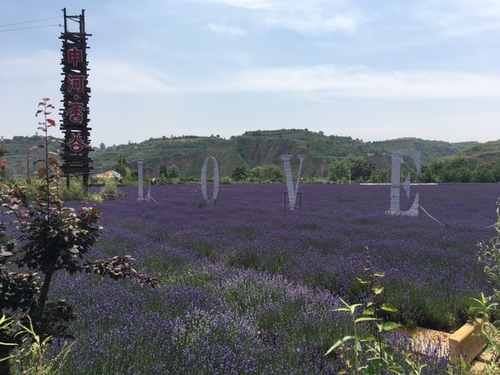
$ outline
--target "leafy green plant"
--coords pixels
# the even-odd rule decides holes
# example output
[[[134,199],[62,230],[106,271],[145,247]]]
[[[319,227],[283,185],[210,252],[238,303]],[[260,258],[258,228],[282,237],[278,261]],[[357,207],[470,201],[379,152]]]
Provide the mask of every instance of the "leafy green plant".
[[[8,361],[12,362],[11,372],[15,375],[19,374],[26,375],[54,375],[58,373],[58,368],[64,361],[70,350],[73,343],[64,346],[54,358],[49,359],[47,353],[52,336],[49,336],[44,339],[36,333],[31,320],[28,315],[28,325],[24,325],[13,318],[3,315],[0,319],[0,331],[17,330],[16,336],[22,335],[24,339],[19,343],[8,343],[0,342],[0,346],[8,346],[13,347],[12,354],[8,357],[0,358],[0,362]]]
[[[478,244],[479,249],[479,261],[485,263],[484,272],[489,280],[493,287],[493,295],[490,297],[497,302],[500,302],[500,198],[497,204],[497,212],[498,220],[495,227],[497,235],[492,238],[488,241],[485,241]]]
[[[370,297],[366,303],[349,304],[340,298],[343,306],[336,310],[349,313],[352,319],[353,333],[340,339],[324,354],[327,355],[336,350],[344,349],[344,352],[352,352],[354,357],[353,365],[350,361],[345,361],[351,368],[344,370],[344,374],[351,373],[369,375],[383,374],[389,371],[393,374],[406,374],[405,369],[400,363],[393,348],[385,343],[383,335],[385,332],[392,331],[401,326],[397,323],[383,320],[381,316],[383,312],[388,313],[397,311],[390,303],[381,303],[380,298],[384,288],[376,283],[377,279],[384,277],[383,273],[373,271],[369,253],[367,248],[367,253],[366,257],[367,265],[365,269],[368,275],[367,280],[358,278],[358,282],[369,287]],[[411,352],[405,356],[405,362],[411,367],[411,374],[419,375],[425,366],[413,361]],[[373,323],[371,331],[368,329],[362,330],[361,325],[365,323]],[[357,312],[357,308],[364,308],[361,315]],[[351,347],[347,347],[347,343],[352,343]]]
[[[489,296],[485,296],[482,292],[480,298],[473,299],[473,304],[468,311],[473,319],[478,318],[482,319],[481,332],[486,338],[488,342],[487,352],[491,353],[494,358],[498,358],[500,354],[500,322],[498,319],[500,299],[500,199],[497,203],[497,214],[498,220],[495,226],[497,235],[489,240],[478,244],[479,250],[479,260],[485,264],[484,271],[489,281],[493,287],[493,294]],[[498,362],[494,361],[485,368],[484,373],[489,374],[498,374],[500,367]]]
[[[12,370],[14,374],[31,375],[53,375],[58,374],[58,369],[61,364],[69,353],[74,342],[66,345],[62,349],[55,358],[48,359],[48,350],[53,336],[49,336],[44,339],[36,333],[29,315],[28,320],[29,324],[25,325],[18,323],[21,329],[18,333],[23,335],[23,343],[16,348],[14,358],[14,362]]]
[[[100,193],[103,200],[112,200],[117,199],[118,195],[118,182],[112,179],[108,179],[101,188]]]
[[[154,286],[158,284],[157,279],[144,275],[138,274],[133,267],[134,261],[131,257],[124,257],[84,262],[83,258],[97,241],[102,230],[98,223],[100,212],[97,206],[74,209],[65,205],[61,197],[58,161],[47,152],[48,140],[47,130],[51,126],[55,126],[55,122],[47,117],[49,108],[53,108],[49,103],[47,97],[38,105],[44,107],[36,113],[43,113],[45,120],[39,128],[45,133],[45,158],[37,175],[45,182],[40,184],[35,194],[27,194],[26,186],[2,182],[0,186],[3,213],[12,217],[10,227],[16,226],[18,236],[15,242],[10,240],[5,236],[5,225],[0,225],[0,305],[4,314],[8,317],[14,318],[18,324],[12,329],[4,329],[0,331],[0,342],[8,344],[21,344],[26,337],[39,337],[37,353],[40,354],[41,346],[50,342],[52,337],[71,336],[66,323],[76,318],[72,308],[64,299],[54,302],[48,300],[49,292],[54,274],[59,271],[65,271],[71,274],[83,271],[109,276],[114,279],[127,277],[147,285]],[[0,345],[0,358],[11,358],[12,345]],[[9,360],[5,360],[0,363],[0,373],[7,375],[11,373]]]
[[[120,156],[118,160],[114,166],[114,168],[121,176],[124,180],[126,180],[130,178],[132,173],[130,168],[124,157]]]
[[[77,201],[81,201],[85,196],[85,188],[82,182],[75,178],[69,179],[69,183],[62,187],[61,194],[61,198],[66,201],[72,200]]]
[[[7,342],[0,341],[0,348],[2,348],[7,347],[7,351],[2,349],[1,353],[3,353],[7,352],[9,355],[5,357],[1,356],[0,358],[0,362],[6,362],[15,357],[14,356],[10,354],[10,347],[16,346],[16,344],[15,343]],[[6,331],[10,331],[12,328],[12,322],[13,322],[12,318],[8,318],[3,313],[0,319],[0,332]]]
[[[85,200],[88,202],[103,202],[104,199],[100,193],[89,193],[85,196]]]

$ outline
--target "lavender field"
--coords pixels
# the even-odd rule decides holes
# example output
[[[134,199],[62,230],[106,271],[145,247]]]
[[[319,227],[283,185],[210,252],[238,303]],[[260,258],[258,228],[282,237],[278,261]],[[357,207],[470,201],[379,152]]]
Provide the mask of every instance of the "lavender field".
[[[301,209],[283,209],[285,184],[222,184],[216,207],[204,206],[199,185],[176,185],[152,186],[152,196],[156,202],[137,202],[137,188],[120,188],[128,193],[129,199],[101,203],[104,232],[92,256],[133,255],[140,270],[158,276],[163,286],[157,289],[148,289],[126,281],[116,282],[86,275],[58,278],[53,297],[64,297],[74,305],[79,317],[73,328],[77,338],[62,370],[66,374],[335,374],[345,367],[344,357],[323,355],[336,340],[350,332],[349,318],[336,311],[341,297],[352,303],[366,298],[366,292],[355,279],[364,276],[367,248],[375,270],[384,272],[384,298],[400,310],[391,319],[409,326],[419,326],[452,331],[466,320],[470,298],[490,290],[477,259],[477,243],[495,236],[496,203],[500,193],[500,184],[458,184],[431,186],[412,186],[411,202],[402,195],[401,209],[409,208],[415,192],[419,192],[422,209],[418,217],[396,217],[385,215],[390,203],[390,186],[330,185],[301,184]],[[446,373],[446,364],[428,358],[427,374]]]

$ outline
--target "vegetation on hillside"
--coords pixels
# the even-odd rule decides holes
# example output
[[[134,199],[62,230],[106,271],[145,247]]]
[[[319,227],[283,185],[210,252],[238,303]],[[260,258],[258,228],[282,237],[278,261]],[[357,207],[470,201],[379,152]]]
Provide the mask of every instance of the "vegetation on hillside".
[[[367,142],[349,137],[331,135],[327,136],[322,132],[312,132],[305,129],[283,129],[270,131],[250,131],[227,140],[217,136],[203,137],[191,136],[152,138],[143,142],[109,146],[102,144],[93,153],[93,166],[96,173],[112,169],[121,169],[129,178],[136,178],[137,165],[136,160],[144,159],[144,177],[166,180],[173,178],[199,178],[203,163],[208,156],[213,156],[217,159],[221,177],[231,177],[238,168],[244,168],[249,173],[253,169],[269,165],[282,167],[281,154],[307,154],[302,171],[303,178],[313,180],[348,181],[350,169],[352,181],[390,182],[390,151],[401,149],[413,149],[421,151],[423,170],[417,180],[424,182],[498,182],[500,158],[500,140],[482,144],[475,142],[454,143],[407,138],[375,142]],[[36,135],[31,137],[15,137],[11,140],[3,139],[1,145],[9,154],[5,157],[9,164],[12,175],[27,176],[29,166],[28,157],[35,160],[36,148],[42,137]],[[298,167],[298,160],[292,160],[292,168]],[[456,173],[450,170],[457,169]]]

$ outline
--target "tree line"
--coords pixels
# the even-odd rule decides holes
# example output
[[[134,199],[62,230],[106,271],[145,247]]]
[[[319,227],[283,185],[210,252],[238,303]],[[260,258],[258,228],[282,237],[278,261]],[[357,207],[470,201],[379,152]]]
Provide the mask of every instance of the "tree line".
[[[402,176],[406,176],[407,172],[412,172],[412,181],[416,182],[431,183],[496,183],[500,182],[500,163],[495,162],[488,164],[473,165],[466,158],[458,157],[447,160],[437,160],[429,164],[422,167],[420,173],[417,173],[414,167],[410,163],[401,165]],[[329,180],[339,182],[347,182],[349,179],[354,182],[391,182],[391,170],[381,170],[377,169],[373,161],[359,158],[355,160],[342,159],[331,164],[329,168]]]
[[[474,165],[465,158],[458,157],[447,160],[437,160],[422,167],[420,173],[416,172],[415,166],[410,162],[403,162],[401,168],[402,176],[406,177],[407,172],[411,172],[413,182],[432,183],[500,183],[500,163],[496,162],[485,164]],[[386,183],[391,182],[391,169],[383,170],[378,169],[373,161],[360,158],[343,158],[330,164],[328,170],[328,180],[337,183],[360,182]],[[240,166],[236,167],[230,176],[232,181],[247,182],[280,182],[285,180],[282,166],[273,164],[268,164],[251,168]],[[178,167],[174,165],[168,167],[162,164],[160,168],[160,179],[182,178],[181,173]],[[137,177],[121,156],[114,168],[126,179]]]
[[[411,163],[404,163],[401,168],[403,177],[410,171],[413,182],[432,183],[500,183],[500,163],[480,164],[475,166],[465,158],[460,157],[447,160],[439,160],[422,167],[419,174]],[[359,182],[377,182],[386,183],[391,182],[391,170],[383,170],[377,169],[373,161],[360,158],[354,159],[342,159],[330,164],[328,171],[328,180],[336,183]],[[230,177],[235,181],[284,181],[284,175],[281,166],[270,164],[248,169],[244,166],[236,167]]]

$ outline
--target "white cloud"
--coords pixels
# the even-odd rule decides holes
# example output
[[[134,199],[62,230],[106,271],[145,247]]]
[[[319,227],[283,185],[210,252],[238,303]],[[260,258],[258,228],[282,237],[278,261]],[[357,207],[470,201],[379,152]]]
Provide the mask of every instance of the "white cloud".
[[[340,0],[310,0],[306,1],[300,0],[211,0],[215,2],[224,3],[236,7],[253,11],[259,18],[261,23],[269,27],[273,27],[289,29],[300,33],[311,34],[329,33],[339,31],[353,33],[366,21],[367,17],[357,8],[353,6],[348,2]]]
[[[211,23],[210,22],[207,26],[208,29],[214,33],[219,35],[226,36],[232,38],[245,37],[243,36],[249,35],[247,31],[241,28],[237,27],[231,27],[226,25],[222,25]]]
[[[303,14],[298,12],[291,13],[280,13],[270,14],[265,20],[265,24],[269,26],[287,28],[301,33],[310,34],[315,34],[328,33],[338,31],[342,31],[352,33],[356,31],[362,21],[362,17],[356,14],[345,14],[326,16],[319,13],[312,12]]]
[[[46,71],[61,73],[60,63],[61,55],[59,51],[52,51],[45,49],[34,49],[28,53],[18,54],[0,59],[0,75],[5,75],[5,79],[19,76],[23,77],[29,75],[37,76],[41,78],[48,72]],[[43,62],[41,66],[39,62]]]
[[[340,97],[420,99],[447,98],[500,97],[500,77],[467,72],[421,71],[401,71],[383,72],[371,70],[364,67],[341,68],[331,65],[321,65],[310,67],[271,68],[248,71],[231,75],[216,83],[199,84],[193,91],[212,92],[282,92],[299,93],[320,98]]]
[[[145,94],[171,94],[175,92],[175,88],[167,83],[163,82],[164,77],[155,77],[155,73],[148,72],[117,61],[101,61],[94,59],[91,66],[90,81],[90,86],[94,89],[108,92],[123,93],[127,93],[140,95]]]
[[[484,32],[500,29],[500,2],[497,0],[454,0],[443,3],[427,2],[418,5],[415,9],[415,17],[421,21],[438,30],[442,35],[450,37],[460,37],[477,34]]]
[[[213,2],[220,3],[224,3],[235,7],[255,10],[260,9],[269,9],[273,7],[273,3],[276,3],[276,1],[270,0],[210,0]]]

